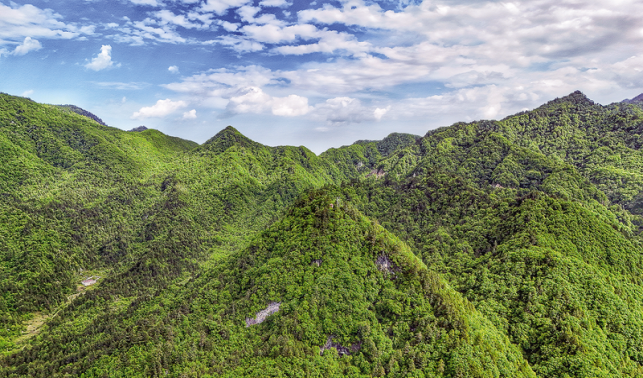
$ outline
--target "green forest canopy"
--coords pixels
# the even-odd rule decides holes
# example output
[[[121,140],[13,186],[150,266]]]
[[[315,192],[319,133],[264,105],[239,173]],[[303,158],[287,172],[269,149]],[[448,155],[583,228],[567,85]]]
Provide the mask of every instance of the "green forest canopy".
[[[80,110],[40,104],[23,98],[0,94],[0,376],[231,376],[567,377],[618,377],[643,375],[643,265],[641,235],[643,224],[643,107],[626,101],[602,107],[577,92],[499,121],[479,121],[432,130],[423,137],[394,133],[381,141],[361,141],[316,155],[304,147],[269,147],[252,141],[230,126],[202,145],[153,131],[127,132],[103,125]],[[101,276],[97,284],[85,288],[79,283],[89,276]],[[264,320],[248,327],[246,319]]]

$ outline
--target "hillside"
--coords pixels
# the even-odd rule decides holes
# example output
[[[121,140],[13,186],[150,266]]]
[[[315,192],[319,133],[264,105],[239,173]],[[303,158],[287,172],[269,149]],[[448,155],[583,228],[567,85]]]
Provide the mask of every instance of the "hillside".
[[[332,182],[333,170],[311,152],[303,148],[254,146],[259,149],[250,150],[238,145],[216,151],[204,149],[227,139],[226,133],[239,133],[232,129],[224,130],[209,143],[195,150],[195,143],[164,135],[155,130],[132,133],[100,125],[82,116],[22,98],[2,95],[0,138],[3,142],[1,191],[6,200],[1,203],[0,256],[2,272],[0,276],[0,317],[4,325],[0,330],[0,348],[11,350],[23,327],[23,322],[39,312],[52,313],[70,296],[76,293],[80,282],[95,271],[107,276],[105,285],[112,280],[117,293],[139,295],[164,287],[186,269],[193,270],[212,253],[234,250],[274,218],[303,191]]]
[[[502,120],[461,123],[430,131],[424,137],[394,133],[381,141],[361,141],[316,155],[304,147],[269,147],[253,141],[229,126],[201,146],[151,130],[133,133],[105,127],[81,115],[2,94],[0,113],[1,178],[0,277],[0,346],[6,353],[0,361],[0,376],[307,376],[462,376],[619,377],[643,375],[643,252],[642,107],[626,102],[602,106],[577,92]],[[90,275],[101,275],[97,285],[78,291],[80,281]],[[41,317],[46,324],[28,337],[20,334]]]
[[[23,98],[0,95],[0,190],[3,200],[0,204],[0,219],[3,226],[0,230],[0,259],[3,273],[0,277],[0,317],[11,322],[32,311],[55,308],[76,286],[72,281],[79,270],[117,262],[122,250],[136,235],[135,228],[142,223],[141,216],[157,198],[157,192],[150,187],[150,179],[161,172],[179,156],[194,147],[196,143],[166,136],[156,131],[133,135],[124,133],[117,129],[102,126],[87,118],[52,106],[38,104]]]
[[[128,375],[138,371],[140,375],[257,376],[280,376],[301,373],[325,376],[365,376],[452,375],[513,377],[534,376],[516,348],[438,276],[431,272],[396,238],[360,214],[348,204],[337,202],[323,192],[312,192],[299,200],[283,218],[258,235],[246,248],[231,255],[183,285],[144,303],[132,303],[127,310],[85,325],[86,329],[72,330],[59,322],[51,330],[70,333],[40,339],[40,343],[16,356],[29,364],[25,371],[34,377],[87,371],[87,376]],[[47,357],[66,347],[58,341],[71,337],[83,343],[60,359]],[[76,361],[64,366],[61,359]],[[94,297],[94,305],[106,299]],[[90,298],[80,306],[88,308]],[[168,340],[175,345],[167,350]],[[115,359],[112,353],[123,354]]]
[[[92,113],[74,105],[57,105],[59,108],[68,110],[91,119],[104,126],[109,126],[103,122],[100,118]]]

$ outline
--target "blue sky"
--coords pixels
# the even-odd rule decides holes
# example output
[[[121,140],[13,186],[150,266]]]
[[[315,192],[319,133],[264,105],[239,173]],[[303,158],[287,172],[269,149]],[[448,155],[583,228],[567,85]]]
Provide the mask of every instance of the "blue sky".
[[[229,124],[255,140],[270,145],[305,145],[317,153],[360,139],[379,139],[393,131],[423,134],[430,129],[460,121],[498,119],[578,90],[604,105],[643,93],[643,2],[631,0],[429,1],[373,1],[351,0],[329,1],[261,0],[40,0],[11,2],[0,0],[0,91],[29,97],[39,102],[77,105],[99,115],[107,124],[124,129],[143,125],[202,143]]]

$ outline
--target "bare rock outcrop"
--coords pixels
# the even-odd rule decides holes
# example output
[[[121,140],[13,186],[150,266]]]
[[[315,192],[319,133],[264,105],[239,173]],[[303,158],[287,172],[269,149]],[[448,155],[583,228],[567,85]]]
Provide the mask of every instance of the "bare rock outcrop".
[[[386,173],[383,169],[379,168],[381,169],[372,169],[370,173],[365,176],[367,177],[374,176],[378,179],[386,175]]]
[[[271,302],[266,309],[257,312],[255,318],[245,318],[246,328],[253,325],[262,323],[268,316],[273,314],[277,312],[280,308],[281,302]]]
[[[328,335],[325,345],[320,348],[320,355],[323,355],[325,350],[332,349],[330,348],[335,348],[340,356],[345,355],[350,355],[360,350],[361,342],[353,344],[349,347],[342,346],[341,344],[333,342],[333,335]]]
[[[399,267],[390,260],[385,254],[381,254],[376,260],[376,266],[377,264],[379,270],[388,274],[393,274],[394,276],[396,272],[399,271]]]

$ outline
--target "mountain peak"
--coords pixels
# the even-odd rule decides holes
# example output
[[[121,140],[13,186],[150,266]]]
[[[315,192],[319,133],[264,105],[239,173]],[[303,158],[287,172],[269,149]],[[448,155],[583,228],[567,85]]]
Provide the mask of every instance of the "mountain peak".
[[[232,126],[228,126],[222,130],[203,144],[200,149],[216,152],[222,152],[235,145],[248,148],[253,148],[264,146],[248,138]]]
[[[540,106],[538,109],[545,109],[553,105],[566,103],[570,103],[573,105],[580,105],[589,106],[597,104],[585,95],[585,94],[578,90],[577,90],[563,97],[556,98]]]
[[[574,104],[592,105],[596,104],[595,103],[579,90],[577,90],[568,95],[555,100],[552,102],[570,102]]]

